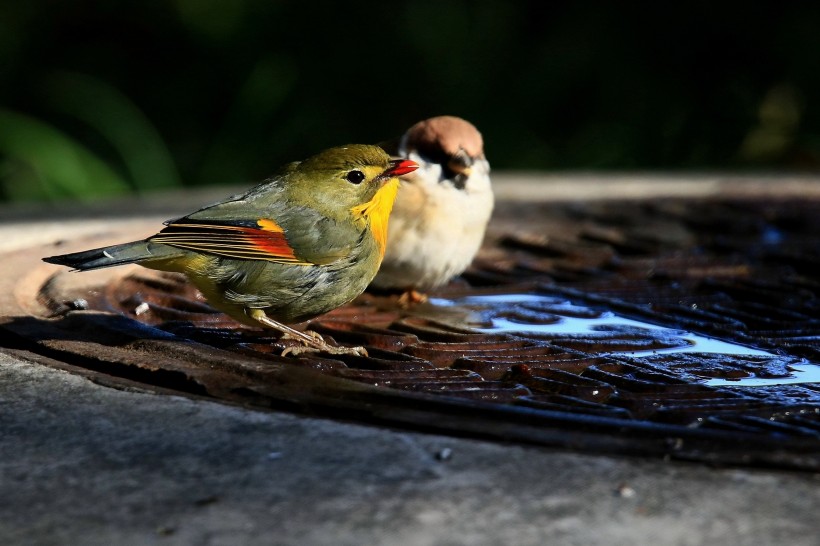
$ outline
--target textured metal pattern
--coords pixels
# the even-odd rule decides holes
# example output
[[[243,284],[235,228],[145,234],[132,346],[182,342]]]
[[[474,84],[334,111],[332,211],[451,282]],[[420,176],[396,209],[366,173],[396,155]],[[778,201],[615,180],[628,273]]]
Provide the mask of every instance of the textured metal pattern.
[[[477,425],[469,432],[504,437],[490,423],[495,411],[511,420],[503,407],[517,410],[512,419],[543,419],[572,436],[574,428],[609,435],[610,451],[678,454],[681,458],[737,463],[749,462],[810,469],[820,468],[820,384],[800,382],[747,387],[743,380],[799,378],[793,367],[820,364],[820,204],[809,202],[790,202],[665,200],[653,203],[502,205],[482,253],[464,279],[434,294],[433,302],[402,309],[395,296],[366,294],[352,304],[312,321],[311,328],[341,344],[367,346],[370,357],[278,356],[284,345],[275,335],[243,328],[210,308],[182,277],[139,272],[79,294],[46,285],[40,294],[58,314],[77,307],[65,320],[83,321],[89,310],[113,311],[180,339],[234,355],[238,362],[248,358],[377,387],[389,396],[382,403],[403,407],[415,400],[447,400],[438,413],[475,411]],[[183,385],[181,389],[240,402],[275,406],[289,396],[265,389],[264,368],[256,367],[248,384],[227,389],[211,388],[207,380],[191,371],[201,389]],[[703,334],[768,351],[771,357],[676,351],[690,348],[686,332]],[[539,328],[571,319],[604,321],[591,331],[568,333]],[[649,329],[605,321],[610,312],[673,329]],[[689,452],[680,447],[689,433],[710,444]],[[353,394],[342,404],[354,415],[359,404],[372,403]],[[495,329],[500,320],[520,326],[519,333]],[[649,447],[641,438],[657,438],[664,447]],[[596,450],[596,441],[578,441],[578,447]],[[426,415],[397,420],[421,425]],[[573,447],[573,439],[547,442],[535,441]],[[464,428],[464,418],[458,424],[433,428]],[[392,401],[389,392],[410,395]],[[149,383],[174,388],[153,377]],[[161,359],[152,363],[153,369],[163,370]],[[238,373],[228,364],[225,373]],[[519,440],[526,434],[510,433]]]

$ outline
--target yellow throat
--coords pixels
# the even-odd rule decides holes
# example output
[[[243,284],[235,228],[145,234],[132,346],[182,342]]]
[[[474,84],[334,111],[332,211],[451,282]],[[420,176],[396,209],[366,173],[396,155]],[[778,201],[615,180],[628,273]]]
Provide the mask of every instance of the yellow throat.
[[[373,236],[379,247],[381,257],[383,257],[385,252],[387,237],[388,222],[399,187],[399,182],[398,178],[392,178],[381,187],[376,193],[371,200],[361,205],[357,205],[350,210],[357,219],[369,224]]]

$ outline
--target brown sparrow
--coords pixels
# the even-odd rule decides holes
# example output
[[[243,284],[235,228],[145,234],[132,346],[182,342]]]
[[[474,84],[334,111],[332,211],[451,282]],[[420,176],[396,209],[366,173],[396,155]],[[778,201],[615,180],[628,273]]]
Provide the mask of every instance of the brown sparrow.
[[[482,136],[472,123],[454,116],[438,116],[416,123],[395,143],[382,145],[390,154],[415,161],[420,166],[415,172],[400,177],[400,187],[389,222],[387,248],[380,270],[371,285],[378,289],[396,289],[405,291],[405,300],[422,301],[427,298],[419,293],[443,285],[466,269],[481,246],[494,203],[489,174],[489,164],[484,155]]]

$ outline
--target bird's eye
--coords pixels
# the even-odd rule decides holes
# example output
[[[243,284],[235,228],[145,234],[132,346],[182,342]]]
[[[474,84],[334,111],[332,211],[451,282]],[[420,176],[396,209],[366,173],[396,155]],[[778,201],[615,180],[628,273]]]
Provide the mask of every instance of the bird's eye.
[[[360,184],[365,178],[365,174],[358,170],[353,170],[346,174],[346,180],[354,184]]]

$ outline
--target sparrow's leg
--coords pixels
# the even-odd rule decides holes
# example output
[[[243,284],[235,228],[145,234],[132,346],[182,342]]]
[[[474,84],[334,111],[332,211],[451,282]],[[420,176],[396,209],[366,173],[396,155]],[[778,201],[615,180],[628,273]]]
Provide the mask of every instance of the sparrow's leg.
[[[402,293],[398,300],[399,306],[403,308],[407,308],[417,304],[427,302],[428,300],[428,296],[421,292],[417,291],[413,289],[410,289]]]
[[[262,309],[246,309],[246,314],[250,317],[266,327],[274,329],[279,331],[289,338],[299,340],[304,346],[287,347],[282,353],[282,357],[290,354],[297,355],[306,352],[324,352],[332,354],[349,354],[361,356],[369,356],[364,347],[339,347],[329,345],[317,332],[306,333],[302,332],[269,318]]]

